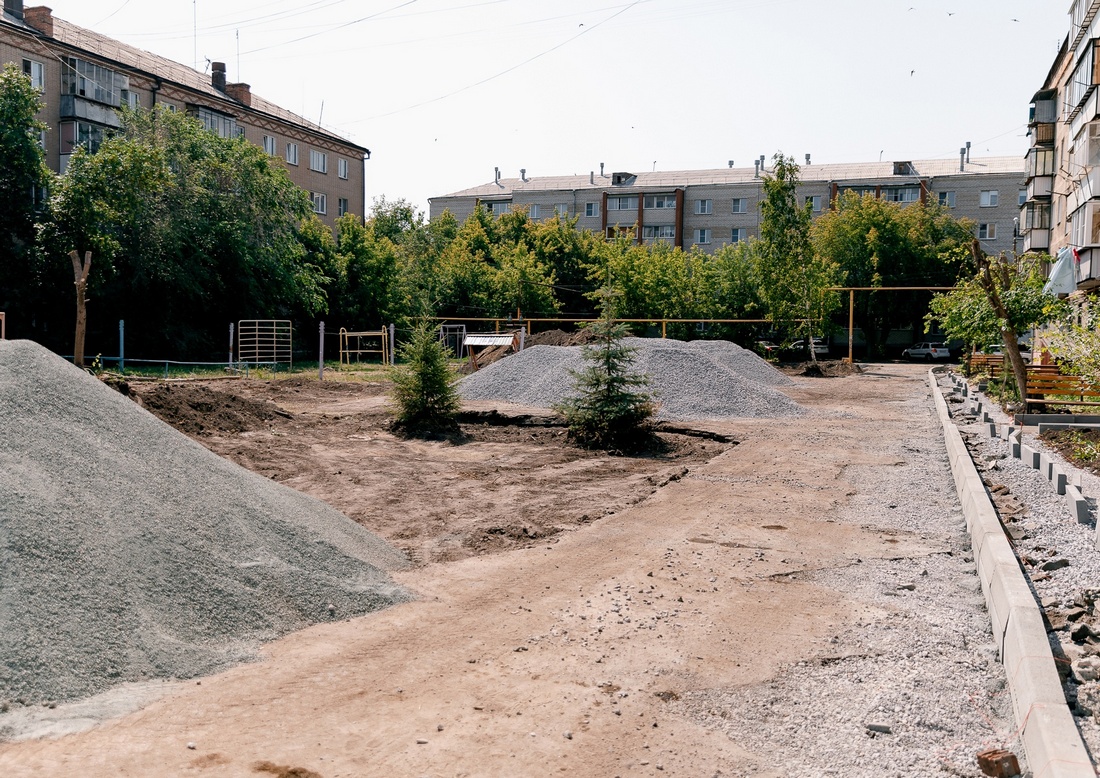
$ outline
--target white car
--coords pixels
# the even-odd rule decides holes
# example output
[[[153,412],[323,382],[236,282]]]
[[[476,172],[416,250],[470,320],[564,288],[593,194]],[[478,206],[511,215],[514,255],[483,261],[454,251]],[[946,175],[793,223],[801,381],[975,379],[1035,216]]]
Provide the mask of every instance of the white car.
[[[913,345],[902,352],[903,357],[911,360],[916,359],[922,359],[929,361],[936,359],[949,359],[951,355],[948,347],[943,342],[922,342]]]
[[[814,354],[818,356],[829,355],[829,344],[826,338],[819,337],[812,338]],[[790,346],[790,351],[806,353],[806,348],[804,339],[800,339],[793,342]]]

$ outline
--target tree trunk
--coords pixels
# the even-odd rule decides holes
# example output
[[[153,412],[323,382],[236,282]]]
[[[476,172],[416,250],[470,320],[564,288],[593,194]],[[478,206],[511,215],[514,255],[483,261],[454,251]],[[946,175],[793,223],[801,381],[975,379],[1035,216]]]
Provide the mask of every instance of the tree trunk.
[[[76,319],[73,362],[77,367],[84,367],[84,348],[86,328],[86,304],[85,300],[87,281],[91,260],[91,252],[86,250],[83,265],[80,261],[77,250],[72,250],[69,255],[72,261],[74,273],[74,281],[76,289]]]
[[[1000,266],[993,268],[990,259],[981,248],[979,240],[974,239],[971,246],[971,254],[980,272],[980,283],[994,312],[1000,321],[1004,323],[1000,328],[1004,349],[1009,359],[1017,387],[1020,401],[1026,406],[1026,367],[1021,356],[1016,331],[1009,324],[1009,315],[992,274],[997,271],[1001,281],[1000,289],[1010,289],[1010,277],[1002,254]]]

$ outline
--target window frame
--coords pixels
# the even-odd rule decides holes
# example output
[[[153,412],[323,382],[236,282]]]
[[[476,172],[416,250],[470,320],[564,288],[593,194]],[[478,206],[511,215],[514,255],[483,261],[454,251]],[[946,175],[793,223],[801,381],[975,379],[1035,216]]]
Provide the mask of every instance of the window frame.
[[[995,222],[988,222],[986,223],[979,223],[978,228],[978,240],[996,240],[996,226],[997,226]]]
[[[693,243],[697,245],[710,245],[713,240],[713,231],[709,228],[699,228],[694,231],[694,238]]]
[[[937,192],[937,201],[940,206],[945,208],[952,209],[956,207],[956,190],[945,190]]]
[[[286,144],[284,157],[287,164],[297,166],[299,165],[299,151],[297,143],[288,141]]]
[[[46,76],[45,69],[45,64],[29,58],[22,58],[22,63],[23,73],[30,78],[32,86],[40,91],[45,91],[45,80]],[[37,80],[34,71],[36,66],[39,72]]]
[[[805,198],[805,203],[811,205],[811,212],[816,213],[820,213],[822,209],[822,195],[807,195]]]
[[[349,209],[349,198],[338,198],[338,216],[342,216],[348,213]]]
[[[600,215],[600,202],[585,202],[585,218],[598,218]]]
[[[747,202],[747,198],[739,197],[737,198],[732,198],[731,205],[731,213],[736,214],[743,214],[748,213]]]
[[[275,136],[265,134],[262,136],[263,150],[270,156],[275,156],[277,153],[277,148],[278,142]]]
[[[345,180],[347,180],[349,176],[349,164],[347,158],[338,157],[338,178]]]
[[[661,210],[674,209],[676,206],[676,193],[659,193],[644,196],[643,205],[643,210]]]
[[[310,148],[309,169],[312,171],[327,175],[327,152],[312,148]]]
[[[999,207],[999,190],[980,190],[979,206],[984,208]]]
[[[733,227],[731,230],[731,244],[736,244],[744,242],[748,240],[747,228],[743,227]]]
[[[713,215],[713,200],[709,198],[695,199],[694,213],[697,215]]]
[[[327,215],[327,195],[324,193],[311,191],[310,196],[314,213],[321,215]]]

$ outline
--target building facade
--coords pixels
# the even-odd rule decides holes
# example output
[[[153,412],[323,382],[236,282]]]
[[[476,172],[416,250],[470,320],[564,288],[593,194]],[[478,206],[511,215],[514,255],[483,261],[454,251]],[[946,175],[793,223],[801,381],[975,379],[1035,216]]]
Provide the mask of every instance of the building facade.
[[[545,219],[557,214],[578,218],[577,227],[609,236],[622,229],[635,229],[639,242],[665,241],[685,249],[696,246],[710,254],[720,247],[758,236],[765,161],[761,157],[752,167],[672,172],[618,172],[592,171],[588,176],[528,177],[523,169],[519,178],[502,178],[498,171],[491,183],[429,199],[432,218],[448,210],[461,222],[480,204],[497,215],[514,208],[525,209],[533,219]],[[975,221],[975,233],[988,254],[1012,250],[1016,242],[1016,221],[1026,197],[1024,161],[1015,156],[969,160],[965,149],[957,159],[843,164],[812,164],[808,155],[801,167],[798,195],[817,215],[830,208],[840,193],[850,190],[901,203],[936,202],[950,209],[953,215]]]
[[[121,125],[117,109],[123,106],[150,109],[160,106],[190,113],[222,137],[243,137],[282,161],[293,182],[309,193],[316,213],[330,226],[345,212],[365,214],[365,164],[370,152],[252,93],[248,83],[227,83],[224,63],[215,62],[209,75],[53,17],[51,8],[23,6],[23,0],[3,0],[3,13],[0,17],[0,65],[15,62],[41,91],[43,106],[38,118],[48,126],[41,139],[49,168],[63,174],[73,150],[81,145],[94,152],[106,137]]]

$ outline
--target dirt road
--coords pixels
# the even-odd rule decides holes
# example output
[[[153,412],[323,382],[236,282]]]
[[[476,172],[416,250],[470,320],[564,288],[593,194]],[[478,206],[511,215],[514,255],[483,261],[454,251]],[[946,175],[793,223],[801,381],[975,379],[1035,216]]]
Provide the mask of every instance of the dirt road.
[[[322,625],[269,644],[266,660],[210,678],[172,685],[170,693],[141,710],[79,735],[0,746],[0,774],[16,776],[292,775],[307,776],[757,775],[778,777],[768,754],[744,749],[707,720],[730,712],[690,710],[683,698],[703,691],[745,687],[837,652],[837,641],[861,625],[889,618],[880,600],[844,583],[843,572],[862,560],[921,560],[945,552],[945,539],[839,518],[851,500],[886,500],[872,479],[849,480],[851,468],[905,468],[884,440],[906,438],[914,409],[927,405],[925,368],[892,365],[847,378],[804,380],[790,394],[813,411],[806,417],[773,422],[752,419],[702,425],[740,440],[712,457],[652,463],[626,480],[646,498],[632,505],[623,491],[611,498],[613,514],[605,517],[596,492],[586,492],[588,520],[563,523],[553,537],[532,537],[502,553],[476,554],[459,538],[449,558],[438,534],[413,539],[425,562],[395,576],[422,598],[364,618]],[[439,466],[431,444],[418,444],[403,461],[411,485],[434,473],[442,507],[457,490],[453,465]],[[401,482],[390,484],[383,532],[399,543]],[[382,514],[369,488],[356,486],[359,519]],[[329,415],[354,417],[349,398],[334,392]],[[506,456],[507,444],[489,444],[467,468],[484,467],[490,454]],[[799,572],[838,570],[833,586],[800,578]],[[471,492],[456,504],[471,515],[484,495]],[[345,467],[362,477],[371,462],[350,456]]]

